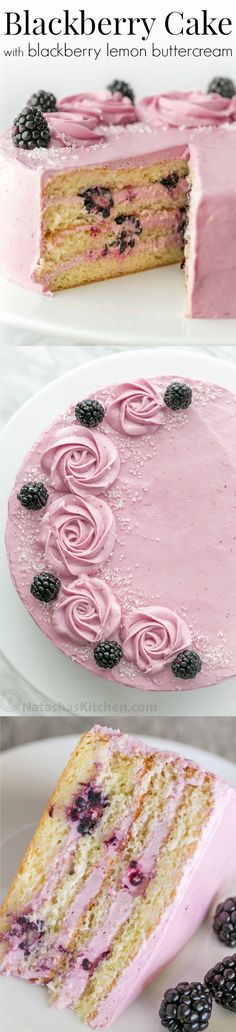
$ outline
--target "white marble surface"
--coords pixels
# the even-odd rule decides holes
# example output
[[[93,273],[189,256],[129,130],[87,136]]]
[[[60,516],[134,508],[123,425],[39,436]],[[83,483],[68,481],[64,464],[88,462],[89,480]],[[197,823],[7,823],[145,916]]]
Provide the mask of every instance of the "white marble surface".
[[[0,430],[15,411],[42,387],[58,376],[78,365],[103,356],[107,353],[107,347],[58,345],[56,340],[47,341],[23,332],[10,330],[6,328],[0,334],[1,383],[0,388]],[[45,705],[45,699],[23,680],[17,674],[6,661],[4,657],[0,655],[0,712],[8,714],[25,711],[25,705],[39,706],[40,713],[40,702]],[[236,342],[235,345],[208,346],[202,349],[198,346],[191,346],[191,350],[206,352],[221,359],[236,363]],[[125,350],[120,346],[112,346],[109,351],[115,353]]]

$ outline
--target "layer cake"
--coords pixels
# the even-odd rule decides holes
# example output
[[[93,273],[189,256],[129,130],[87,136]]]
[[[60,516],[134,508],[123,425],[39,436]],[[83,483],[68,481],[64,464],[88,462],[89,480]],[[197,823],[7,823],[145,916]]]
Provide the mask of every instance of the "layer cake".
[[[80,94],[62,99],[53,112],[38,113],[39,120],[34,131],[32,108],[26,108],[11,130],[2,136],[0,146],[0,216],[1,222],[0,269],[5,275],[24,286],[51,294],[58,290],[173,263],[184,263],[186,257],[187,314],[193,317],[229,318],[236,316],[236,263],[235,244],[236,190],[235,186],[236,148],[234,128],[236,119],[236,96],[227,99],[216,94],[179,93],[143,98],[137,106],[119,93],[112,95],[108,90],[100,93]],[[198,216],[193,227],[196,193],[198,197]],[[190,220],[187,228],[189,197],[190,201]],[[227,246],[222,252],[222,238]]]

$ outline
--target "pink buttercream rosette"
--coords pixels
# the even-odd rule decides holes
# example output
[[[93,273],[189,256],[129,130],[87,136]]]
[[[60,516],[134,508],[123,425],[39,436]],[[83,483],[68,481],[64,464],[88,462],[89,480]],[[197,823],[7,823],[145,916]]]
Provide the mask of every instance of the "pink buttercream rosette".
[[[78,114],[71,112],[56,111],[45,115],[50,131],[52,144],[61,147],[78,147],[92,145],[103,142],[105,138],[104,133],[99,125],[99,119],[96,113],[89,115],[85,113]]]
[[[145,97],[139,102],[138,109],[141,120],[145,121],[154,128],[161,126],[175,127],[198,128],[206,126],[217,126],[236,120],[236,96],[230,99],[222,97],[218,93],[206,94],[200,92],[170,92],[166,94],[149,96]]]
[[[182,650],[189,647],[191,640],[191,635],[189,629],[183,619],[169,609],[158,606],[152,606],[138,610],[134,613],[127,615],[123,620],[121,637],[124,657],[129,661],[135,663],[137,667],[145,673],[153,675],[160,672],[167,664],[171,663],[175,656]]]
[[[67,585],[60,594],[60,601],[53,613],[53,623],[57,636],[63,643],[74,644],[78,646],[94,645],[102,639],[108,637],[114,633],[120,622],[121,616],[121,608],[108,584],[96,577],[83,574]]]
[[[77,116],[87,115],[88,116],[96,117],[101,124],[109,126],[112,125],[122,126],[139,121],[139,116],[137,110],[128,97],[124,97],[120,92],[113,94],[108,90],[93,92],[86,92],[68,96],[61,99],[58,106],[59,111],[65,113],[71,113]]]
[[[116,535],[115,521],[110,508],[107,503],[93,495],[88,494],[84,497],[76,495],[65,494],[51,504],[42,519],[39,539],[48,568],[60,575],[77,577],[80,570],[92,571],[106,560],[114,547]]]
[[[55,434],[52,441],[44,451],[41,461],[42,470],[49,475],[49,484],[57,491],[63,492],[68,491],[80,495],[81,491],[90,492],[96,494],[105,491],[117,478],[120,467],[120,461],[116,447],[111,440],[103,434],[87,429],[75,429],[73,425],[63,431],[59,430]]]
[[[117,386],[112,391],[112,400],[107,406],[106,415],[107,421],[116,431],[134,436],[143,435],[147,433],[157,431],[162,424],[165,407],[162,396],[156,387],[149,380],[141,379],[137,382],[125,383]]]

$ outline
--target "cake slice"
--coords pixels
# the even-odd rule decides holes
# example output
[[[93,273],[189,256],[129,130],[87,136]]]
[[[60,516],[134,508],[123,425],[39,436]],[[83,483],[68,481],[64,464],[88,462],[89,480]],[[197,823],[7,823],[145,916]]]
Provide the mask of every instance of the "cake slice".
[[[139,741],[110,729],[95,727],[81,738],[54,792],[2,908],[1,971],[48,987],[52,1003],[58,1008],[71,1007],[91,1028],[107,1028],[159,970],[180,950],[200,924],[214,895],[220,888],[222,880],[235,874],[234,844],[236,828],[236,794],[228,785],[188,760],[167,752],[159,752]]]
[[[235,131],[228,128],[211,132],[202,130],[194,134],[190,143],[190,177],[191,183],[188,221],[185,270],[188,301],[188,314],[195,318],[236,318],[236,135]]]
[[[49,148],[28,151],[16,149],[8,132],[2,139],[0,145],[0,179],[1,183],[0,216],[3,231],[0,246],[0,268],[3,273],[20,284],[47,293],[91,282],[182,261],[183,255],[183,217],[187,203],[187,183],[188,164],[186,158],[187,133],[160,128],[157,132],[139,124],[132,126],[107,129],[100,140],[96,131],[82,130],[91,134],[89,139],[76,140],[77,146],[59,146],[52,136]],[[64,114],[57,111],[58,118],[64,126]]]

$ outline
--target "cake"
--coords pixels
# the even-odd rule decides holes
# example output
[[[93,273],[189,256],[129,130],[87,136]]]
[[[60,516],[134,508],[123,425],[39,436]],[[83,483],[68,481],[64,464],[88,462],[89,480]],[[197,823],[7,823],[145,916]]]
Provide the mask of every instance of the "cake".
[[[236,120],[236,96],[225,98],[217,94],[187,93],[145,98],[136,106],[128,96],[108,91],[64,97],[52,111],[44,110],[30,106],[15,121],[13,129],[2,136],[0,144],[1,220],[0,269],[7,276],[20,284],[45,293],[178,262],[184,264],[186,250],[187,261],[186,276],[188,300],[187,313],[194,317],[236,317],[235,296],[236,259],[235,248],[236,195],[234,168],[236,144],[234,132],[229,132]],[[192,235],[192,215],[186,231],[188,205],[192,188],[194,208],[196,191],[201,200],[201,210],[209,212],[210,226],[209,255],[205,256],[206,239],[204,217],[199,216]],[[222,240],[229,233],[227,260],[222,248]],[[196,288],[195,275],[199,255],[198,284]],[[35,102],[42,103],[41,92]],[[216,272],[217,286],[213,291]],[[219,149],[222,159],[218,165]],[[217,164],[217,187],[215,172]]]
[[[215,894],[227,877],[235,875],[236,794],[229,785],[189,761],[169,752],[159,752],[142,742],[110,729],[95,727],[82,737],[55,789],[3,905],[1,930],[1,973],[18,977],[48,987],[51,1003],[58,1008],[70,1007],[91,1028],[109,1028],[125,1008],[135,999],[151,978],[176,955],[200,925]]]
[[[215,384],[187,378],[179,384],[173,370],[173,376],[159,376],[97,388],[88,400],[78,399],[47,428],[25,457],[10,495],[6,539],[9,566],[14,585],[26,609],[45,635],[72,660],[106,679],[112,689],[114,682],[149,691],[174,691],[206,687],[236,675],[235,607],[236,589],[235,510],[235,467],[236,395]]]

